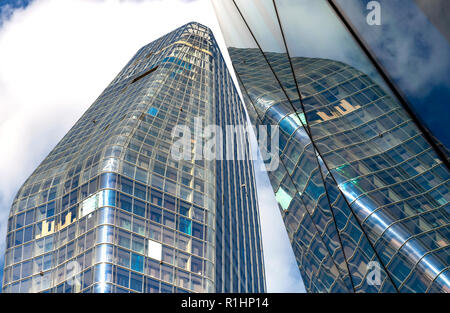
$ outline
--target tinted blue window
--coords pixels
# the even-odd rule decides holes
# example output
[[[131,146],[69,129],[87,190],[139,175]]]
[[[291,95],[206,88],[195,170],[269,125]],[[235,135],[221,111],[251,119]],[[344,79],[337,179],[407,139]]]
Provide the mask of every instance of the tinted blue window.
[[[119,203],[119,208],[120,208],[126,211],[131,212],[132,210],[132,201],[131,197],[124,195],[125,194],[120,194]]]
[[[145,202],[144,202],[134,199],[133,213],[140,216],[145,217],[145,206],[146,208]]]
[[[144,257],[141,255],[137,255],[139,254],[132,253],[131,260],[131,269],[135,271],[142,272],[143,272],[143,265]]]
[[[17,215],[16,220],[16,228],[15,226],[16,230],[18,228],[20,228],[24,226],[25,213],[20,213],[22,214]]]
[[[203,239],[203,226],[201,224],[194,222],[193,221],[193,227],[192,234],[195,238],[196,237],[200,239]]]
[[[17,231],[16,230],[15,237],[15,245],[19,245],[23,243],[23,234],[24,232],[22,228],[21,230]]]
[[[130,288],[138,292],[142,292],[143,276],[135,273],[131,273],[130,284]]]
[[[150,218],[153,222],[154,221],[158,223],[161,223],[162,210],[161,209],[156,207],[152,205],[150,208]]]
[[[183,217],[179,217],[179,229],[180,231],[185,233],[189,235],[192,235],[192,222],[189,220]]]
[[[55,199],[56,195],[57,189],[58,188],[54,187],[49,190],[48,200],[52,200]]]
[[[33,239],[33,228],[31,225],[29,228],[28,226],[25,230],[24,238],[24,242],[27,242]]]
[[[152,188],[151,197],[151,201],[152,203],[157,205],[162,206],[162,193],[159,192],[153,189]]]
[[[133,194],[133,182],[127,178],[121,177],[120,181],[121,183],[121,190],[126,193],[131,194]]]
[[[47,204],[47,218],[54,216],[55,206],[55,202],[51,202]]]
[[[135,182],[134,193],[135,196],[143,200],[146,200],[146,186]]]
[[[159,293],[159,281],[150,278],[146,278],[145,283],[146,287],[145,288],[145,292],[148,293]]]
[[[305,191],[305,192],[315,200],[317,200],[319,197],[323,192],[323,187],[322,189],[319,185],[318,187],[312,180],[308,183],[308,185]]]
[[[129,271],[119,268],[117,268],[117,284],[127,288],[129,287]]]
[[[156,116],[158,112],[158,109],[154,107],[151,107],[148,111],[147,113],[152,116]]]

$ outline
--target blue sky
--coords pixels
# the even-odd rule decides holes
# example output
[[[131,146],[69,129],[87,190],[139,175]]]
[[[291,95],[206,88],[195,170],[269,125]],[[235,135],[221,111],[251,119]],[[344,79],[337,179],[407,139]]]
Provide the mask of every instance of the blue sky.
[[[0,32],[4,22],[10,19],[16,9],[23,9],[27,7],[30,1],[26,0],[5,0],[0,3]],[[4,224],[6,223],[4,218],[5,214],[4,211],[8,211],[9,209],[4,207],[4,204],[10,201],[8,195],[0,191],[0,223]],[[3,242],[0,246],[0,292],[1,290],[1,284],[3,277],[3,272],[4,260],[3,256],[4,248]],[[0,242],[5,240],[4,238],[5,236],[4,231],[1,231],[0,238]],[[0,228],[0,230],[3,230],[4,226]]]
[[[0,22],[0,26],[2,25],[4,21],[8,20],[16,9],[25,8],[27,7],[30,2],[30,0],[3,0],[0,4],[0,18],[1,16]]]
[[[450,149],[450,133],[447,125],[450,118],[450,45],[447,40],[422,12],[413,0],[394,1],[390,0],[379,0],[381,8],[381,26],[371,26],[366,23],[366,15],[360,12],[367,12],[366,5],[370,0],[337,0],[362,36],[376,55],[379,61],[404,94],[418,118],[431,130],[436,137]],[[444,1],[435,1],[436,4]],[[432,6],[433,1],[429,1]]]
[[[6,222],[11,202],[18,188],[140,47],[183,24],[194,20],[209,26],[214,32],[228,62],[229,61],[216,19],[209,0],[164,0],[93,1],[83,0],[33,0],[2,0],[0,4],[0,144],[3,152],[0,157],[0,254],[4,255]],[[342,5],[354,23],[406,96],[416,113],[443,143],[450,147],[450,135],[448,131],[450,92],[450,44],[432,25],[411,0],[394,1],[390,0],[380,0],[382,11],[382,26],[368,26],[365,21],[367,0],[336,0]],[[271,188],[266,174],[256,165],[256,175],[258,187],[268,290],[274,292],[298,292],[304,290]],[[333,49],[340,37],[327,38],[322,47],[328,57],[337,59],[348,56],[333,55],[340,49]],[[309,30],[310,34],[302,34],[302,42],[307,47],[308,40],[319,40],[325,32],[317,34]],[[313,12],[318,0],[309,0],[314,3],[299,21],[305,21],[316,16]],[[351,44],[346,50],[341,41],[341,52],[349,52]],[[0,257],[0,276],[2,276],[3,261]],[[323,27],[329,27],[324,20],[319,20]]]
[[[185,1],[122,1],[52,0],[14,1],[1,1],[0,12],[0,144],[3,148],[0,158],[0,255],[4,254],[7,218],[11,203],[19,187],[140,47],[183,24],[194,20],[211,27],[223,52],[225,46],[211,4],[209,0]],[[266,172],[260,171],[259,163],[255,165],[259,199],[268,292],[303,292],[304,288]],[[2,276],[3,262],[1,258],[0,271]],[[225,59],[230,62],[226,54]]]

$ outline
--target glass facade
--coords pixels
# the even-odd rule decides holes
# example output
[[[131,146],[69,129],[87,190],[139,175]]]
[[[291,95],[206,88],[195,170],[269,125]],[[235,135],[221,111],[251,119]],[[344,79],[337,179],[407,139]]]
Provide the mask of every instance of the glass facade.
[[[450,118],[450,111],[447,106],[450,101],[450,21],[447,17],[450,13],[450,2],[445,0],[418,0],[400,1],[378,0],[379,8],[380,25],[370,25],[367,21],[367,5],[369,1],[353,0],[331,0],[336,10],[355,32],[369,52],[377,61],[383,71],[395,84],[407,102],[407,106],[413,111],[425,133],[429,133],[444,157],[450,160],[450,137],[447,130],[447,122]]]
[[[213,2],[252,123],[256,125],[280,125],[279,149],[280,166],[269,175],[307,292],[450,292],[449,173],[444,161],[435,151],[360,47],[341,22],[326,0],[276,0],[272,1],[214,0]]]
[[[11,209],[8,226],[3,287],[5,292],[265,292],[265,285],[258,209],[253,169],[249,150],[245,149],[245,158],[236,161],[206,160],[191,155],[191,159],[175,160],[170,151],[173,142],[172,131],[175,125],[186,125],[190,130],[196,127],[194,120],[200,120],[202,124],[233,125],[245,123],[245,113],[212,33],[208,28],[197,23],[189,23],[141,48],[92,105],[25,182],[18,192]]]

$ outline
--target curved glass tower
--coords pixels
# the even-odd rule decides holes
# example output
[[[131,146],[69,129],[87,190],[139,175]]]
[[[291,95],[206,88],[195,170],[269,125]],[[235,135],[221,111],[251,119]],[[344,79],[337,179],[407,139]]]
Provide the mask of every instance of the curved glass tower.
[[[265,292],[265,284],[257,200],[252,162],[248,149],[244,149],[244,158],[236,161],[206,160],[193,149],[188,151],[188,158],[179,160],[172,157],[171,148],[175,139],[172,130],[177,125],[184,125],[194,133],[202,125],[214,124],[219,126],[244,124],[246,120],[243,108],[211,31],[198,23],[189,23],[141,48],[86,112],[45,159],[21,187],[13,203],[9,217],[3,288],[3,292]],[[195,136],[190,142],[201,145],[204,138]]]
[[[310,292],[450,292],[449,173],[444,161],[438,155],[379,74],[325,1],[219,1],[213,1],[252,123],[259,125],[280,125],[279,149],[280,166],[269,175],[306,289]]]

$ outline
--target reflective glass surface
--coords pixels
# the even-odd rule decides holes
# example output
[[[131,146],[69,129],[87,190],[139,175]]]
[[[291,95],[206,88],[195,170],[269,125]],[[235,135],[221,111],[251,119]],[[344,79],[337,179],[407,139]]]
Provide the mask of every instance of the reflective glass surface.
[[[248,149],[240,161],[199,160],[176,160],[171,156],[172,130],[175,125],[185,125],[193,130],[195,117],[205,125],[211,124],[226,125],[243,124],[245,120],[244,110],[211,31],[199,23],[189,23],[141,48],[98,98],[21,187],[13,203],[8,223],[7,245],[3,285],[3,292],[265,292],[264,270],[253,168]]]
[[[448,169],[400,103],[369,59],[325,0],[217,1],[213,2],[252,123],[259,125],[280,125],[280,165],[277,170],[269,172],[269,177],[277,199],[305,286],[309,292],[425,292],[450,291],[448,243],[449,239],[449,176]],[[373,264],[379,265],[379,279],[375,283],[370,275]]]
[[[450,101],[450,23],[448,17],[450,13],[450,2],[443,0],[415,0],[401,1],[379,0],[380,25],[370,25],[367,21],[367,15],[375,9],[367,10],[368,1],[354,0],[332,0],[344,14],[347,21],[349,21],[384,70],[396,84],[417,116],[434,136],[437,143],[442,143],[444,152],[449,158],[450,140],[448,133],[447,122],[450,118],[450,111],[447,106]]]

